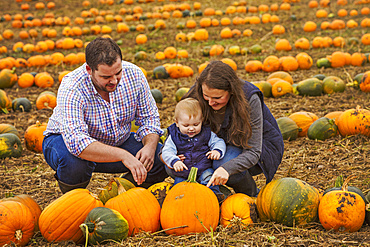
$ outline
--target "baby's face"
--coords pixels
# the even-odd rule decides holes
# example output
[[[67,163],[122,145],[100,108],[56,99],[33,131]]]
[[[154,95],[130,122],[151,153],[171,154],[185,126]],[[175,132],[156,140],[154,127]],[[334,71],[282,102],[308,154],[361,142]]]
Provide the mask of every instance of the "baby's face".
[[[192,116],[189,118],[188,114],[180,113],[177,119],[176,125],[179,129],[182,134],[185,134],[189,136],[189,137],[193,137],[198,134],[200,133],[202,125],[202,118],[201,114],[198,114],[196,117]]]

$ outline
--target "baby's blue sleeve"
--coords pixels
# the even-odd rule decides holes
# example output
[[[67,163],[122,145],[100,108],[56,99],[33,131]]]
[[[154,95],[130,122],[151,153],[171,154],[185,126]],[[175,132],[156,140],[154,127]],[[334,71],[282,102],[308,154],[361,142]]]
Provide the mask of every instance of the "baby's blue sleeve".
[[[220,160],[221,159],[224,157],[226,150],[226,145],[225,141],[221,138],[220,138],[213,132],[211,132],[211,137],[208,144],[211,150],[216,150],[220,152],[221,154]]]
[[[172,140],[171,136],[169,135],[166,140],[163,146],[162,151],[162,158],[164,162],[169,168],[173,169],[173,164],[181,159],[177,156],[177,148],[173,141]]]

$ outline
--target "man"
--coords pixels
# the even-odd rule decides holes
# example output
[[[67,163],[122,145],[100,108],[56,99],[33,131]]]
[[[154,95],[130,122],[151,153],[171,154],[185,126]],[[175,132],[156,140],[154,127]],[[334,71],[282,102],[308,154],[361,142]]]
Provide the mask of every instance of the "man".
[[[122,54],[118,45],[109,38],[97,38],[89,43],[86,48],[86,63],[65,76],[58,90],[57,103],[44,134],[43,151],[46,161],[55,172],[55,176],[63,193],[76,188],[86,188],[91,178],[93,172],[116,173],[128,172],[126,178],[138,185],[145,187],[161,181],[166,177],[165,167],[157,155],[160,149],[159,138],[163,133],[160,127],[159,113],[146,79],[140,68],[130,63],[122,61]],[[133,119],[139,127],[135,134],[130,132]]]

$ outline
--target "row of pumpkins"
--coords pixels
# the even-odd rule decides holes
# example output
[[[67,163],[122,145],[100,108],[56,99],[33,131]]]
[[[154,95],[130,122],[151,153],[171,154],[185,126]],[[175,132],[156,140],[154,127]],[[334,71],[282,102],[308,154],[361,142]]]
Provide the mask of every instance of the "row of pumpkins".
[[[365,71],[367,72],[357,74],[352,80],[353,81],[347,84],[340,78],[336,76],[326,76],[322,74],[318,74],[310,78],[305,79],[295,83],[292,77],[288,72],[282,71],[277,71],[270,74],[265,80],[261,81],[253,81],[252,83],[256,86],[261,90],[265,97],[280,97],[287,94],[293,94],[305,96],[320,96],[324,94],[330,94],[344,92],[347,86],[351,86],[364,92],[370,92],[370,71]]]
[[[68,192],[46,206],[43,210],[30,196],[20,195],[2,199],[0,205],[0,246],[9,245],[13,243],[20,247],[26,245],[38,229],[48,242],[73,241],[78,244],[86,243],[97,244],[107,241],[121,241],[140,232],[156,232],[162,227],[163,231],[170,235],[182,235],[208,232],[216,229],[219,224],[224,227],[241,229],[258,222],[257,213],[261,221],[272,221],[288,226],[302,226],[318,220],[325,229],[343,232],[356,232],[366,223],[370,224],[370,191],[366,196],[356,187],[348,186],[348,181],[354,177],[348,177],[343,183],[343,177],[339,176],[334,187],[322,192],[303,181],[295,178],[287,177],[274,180],[263,187],[256,199],[240,193],[233,194],[226,198],[220,206],[215,194],[206,186],[199,184],[195,181],[197,168],[192,168],[188,180],[175,185],[165,182],[155,184],[147,189],[135,186],[125,179],[121,178],[113,178],[101,192],[98,197],[86,189],[76,189]]]
[[[320,118],[315,113],[303,111],[293,113],[288,117],[281,117],[276,119],[284,140],[294,140],[300,137],[307,137],[313,140],[325,140],[334,137],[339,134],[342,136],[356,135],[361,134],[370,137],[370,111],[366,109],[363,109],[358,106],[357,108],[350,109],[343,111],[337,111],[331,112]]]

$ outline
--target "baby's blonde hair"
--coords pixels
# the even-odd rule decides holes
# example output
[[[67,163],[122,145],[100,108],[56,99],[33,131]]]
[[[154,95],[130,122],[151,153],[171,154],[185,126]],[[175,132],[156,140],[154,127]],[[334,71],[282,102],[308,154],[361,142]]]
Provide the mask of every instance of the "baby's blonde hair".
[[[175,110],[174,117],[176,122],[178,118],[180,113],[181,112],[187,114],[188,114],[189,118],[194,117],[194,118],[198,116],[199,114],[202,115],[202,111],[200,106],[199,101],[193,98],[186,98],[178,102],[175,108]]]

